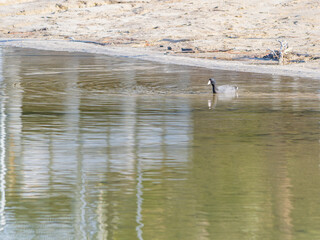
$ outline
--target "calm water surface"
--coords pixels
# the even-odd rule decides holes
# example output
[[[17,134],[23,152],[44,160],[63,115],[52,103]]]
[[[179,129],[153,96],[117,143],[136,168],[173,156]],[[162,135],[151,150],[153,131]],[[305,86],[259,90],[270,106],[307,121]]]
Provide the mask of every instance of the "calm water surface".
[[[245,73],[220,71],[147,62],[131,59],[77,53],[51,52],[13,48],[2,48],[0,55],[0,239],[131,239],[163,239],[167,240],[226,239],[320,239],[320,229],[319,84],[317,80]],[[222,84],[237,84],[240,89],[238,96],[212,96],[210,87],[206,85],[208,78],[214,76]]]

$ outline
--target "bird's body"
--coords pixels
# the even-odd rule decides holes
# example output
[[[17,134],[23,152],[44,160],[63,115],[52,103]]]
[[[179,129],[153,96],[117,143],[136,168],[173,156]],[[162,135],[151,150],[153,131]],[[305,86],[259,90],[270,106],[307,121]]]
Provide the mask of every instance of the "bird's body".
[[[211,78],[210,77],[208,84],[209,86],[211,83],[212,87],[212,90],[214,94],[218,93],[219,94],[235,94],[237,92],[238,88],[237,86],[232,85],[228,85],[216,86],[216,82],[215,79]]]

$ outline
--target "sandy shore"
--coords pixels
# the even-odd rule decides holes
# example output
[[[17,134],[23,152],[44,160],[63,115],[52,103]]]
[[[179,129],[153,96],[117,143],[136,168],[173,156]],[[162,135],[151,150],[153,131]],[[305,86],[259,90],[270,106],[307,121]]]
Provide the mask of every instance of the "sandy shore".
[[[73,0],[54,1],[38,0],[20,0],[14,1],[0,0],[0,37],[3,45],[15,45],[53,50],[81,51],[137,57],[148,60],[223,69],[320,78],[320,17],[320,2],[316,0],[272,0],[268,1],[254,0],[230,1],[219,0],[215,1],[209,0],[170,0],[166,1],[154,0],[116,0],[89,0],[85,1]],[[285,65],[280,66],[270,53],[279,50],[280,45],[277,40],[286,41],[289,45],[289,50],[285,57]],[[26,41],[6,41],[11,39],[30,39]],[[83,43],[77,41],[87,41],[95,43]]]
[[[308,77],[318,79],[320,79],[319,69],[313,69],[292,65],[285,65],[281,66],[277,65],[259,65],[251,64],[247,62],[227,61],[207,59],[197,58],[191,58],[187,56],[177,56],[167,55],[160,52],[143,48],[139,48],[112,46],[102,46],[98,44],[80,42],[76,41],[54,40],[20,39],[0,39],[0,47],[10,46],[28,48],[34,48],[44,50],[76,52],[84,52],[89,53],[110,55],[122,57],[128,57],[169,64],[175,64],[200,67],[212,69],[228,70],[232,71],[249,72],[280,75],[296,77]]]

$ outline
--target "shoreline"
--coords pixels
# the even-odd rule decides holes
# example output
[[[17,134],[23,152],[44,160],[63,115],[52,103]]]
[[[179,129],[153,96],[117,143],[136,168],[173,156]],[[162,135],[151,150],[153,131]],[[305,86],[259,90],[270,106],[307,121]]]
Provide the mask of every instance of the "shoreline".
[[[231,61],[208,59],[195,58],[182,56],[168,55],[161,52],[142,48],[109,46],[104,46],[88,42],[82,41],[52,40],[30,39],[22,39],[0,38],[0,47],[10,46],[11,47],[30,48],[42,50],[55,51],[78,52],[106,55],[120,57],[132,58],[149,61],[157,62],[165,64],[174,64],[187,66],[200,67],[211,69],[254,73],[267,74],[306,78],[320,79],[320,70],[298,66],[292,65],[268,65],[252,64],[245,61]]]

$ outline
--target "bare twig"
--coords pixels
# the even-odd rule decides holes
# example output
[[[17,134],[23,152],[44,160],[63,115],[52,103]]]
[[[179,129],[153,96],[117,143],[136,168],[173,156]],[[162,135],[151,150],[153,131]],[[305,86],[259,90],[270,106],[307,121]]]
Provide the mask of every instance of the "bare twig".
[[[289,48],[288,43],[286,41],[282,40],[278,40],[278,41],[280,44],[279,57],[278,62],[279,60],[279,65],[283,65],[284,63],[284,58],[285,54],[286,54],[293,49]]]
[[[272,56],[269,55],[271,59],[275,59],[278,60],[279,58],[279,51],[275,50],[277,51],[271,49],[267,49],[271,52],[270,53]]]
[[[288,47],[287,42],[280,40],[277,41],[280,43],[279,59],[279,64],[282,65],[284,64],[284,53],[285,49],[289,48]]]
[[[282,40],[276,40],[280,43],[280,47],[279,50],[275,50],[269,49],[267,50],[271,52],[270,53],[268,56],[265,56],[270,59],[277,60],[279,65],[283,65],[285,62],[285,55],[292,50],[292,49],[288,47],[288,43],[286,41]]]

